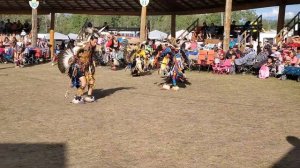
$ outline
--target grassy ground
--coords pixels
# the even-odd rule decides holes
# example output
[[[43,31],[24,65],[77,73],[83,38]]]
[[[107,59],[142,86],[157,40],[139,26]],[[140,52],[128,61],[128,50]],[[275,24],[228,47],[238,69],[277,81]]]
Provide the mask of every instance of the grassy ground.
[[[88,167],[115,168],[156,168],[167,167],[173,168],[228,167],[232,168],[251,167],[300,167],[300,84],[291,80],[282,81],[273,78],[264,80],[258,79],[250,75],[216,75],[205,72],[187,72],[191,85],[177,91],[164,91],[157,85],[163,81],[156,73],[148,76],[132,78],[127,71],[111,71],[106,68],[97,68],[95,94],[97,101],[91,104],[77,105],[70,104],[73,92],[67,100],[64,96],[68,83],[68,77],[59,73],[58,69],[47,64],[20,69],[13,68],[11,64],[0,64],[0,158],[0,167],[33,167],[37,165],[41,167],[67,167],[84,168]]]

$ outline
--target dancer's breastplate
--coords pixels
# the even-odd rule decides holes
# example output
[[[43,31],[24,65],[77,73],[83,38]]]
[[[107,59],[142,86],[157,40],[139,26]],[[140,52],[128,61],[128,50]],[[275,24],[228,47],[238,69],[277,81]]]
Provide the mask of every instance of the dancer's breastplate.
[[[85,51],[80,55],[79,59],[79,63],[81,70],[85,71],[89,69],[88,68],[91,63],[91,52],[87,51]]]

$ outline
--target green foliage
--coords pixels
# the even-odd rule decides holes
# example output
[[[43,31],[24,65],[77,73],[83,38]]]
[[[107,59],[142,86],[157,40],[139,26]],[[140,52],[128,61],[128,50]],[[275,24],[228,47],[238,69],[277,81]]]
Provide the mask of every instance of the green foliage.
[[[259,16],[254,12],[256,11],[250,10],[244,10],[240,11],[236,11],[232,12],[232,22],[233,20],[237,22],[235,23],[238,25],[242,25],[246,22],[249,21],[253,21]]]
[[[277,21],[275,20],[265,20],[264,18],[263,23],[263,29],[267,31],[272,30],[276,30],[277,28]]]

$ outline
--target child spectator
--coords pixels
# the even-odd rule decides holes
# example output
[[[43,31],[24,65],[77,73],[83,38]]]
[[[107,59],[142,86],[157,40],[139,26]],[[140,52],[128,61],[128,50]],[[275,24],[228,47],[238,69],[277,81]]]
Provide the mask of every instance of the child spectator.
[[[15,45],[14,50],[15,51],[14,56],[14,62],[16,67],[21,67],[22,69],[23,65],[23,58],[24,60],[23,56],[22,52],[23,54],[23,48],[21,46]]]

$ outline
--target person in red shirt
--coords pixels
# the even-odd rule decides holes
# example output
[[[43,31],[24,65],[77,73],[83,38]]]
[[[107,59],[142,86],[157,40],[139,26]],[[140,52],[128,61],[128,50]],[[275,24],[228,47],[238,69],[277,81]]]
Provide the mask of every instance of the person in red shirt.
[[[3,41],[0,41],[0,62],[4,62],[5,46],[3,45]]]
[[[105,48],[110,48],[113,44],[113,36],[112,35],[108,35],[107,37],[107,41],[105,46],[107,47]]]

